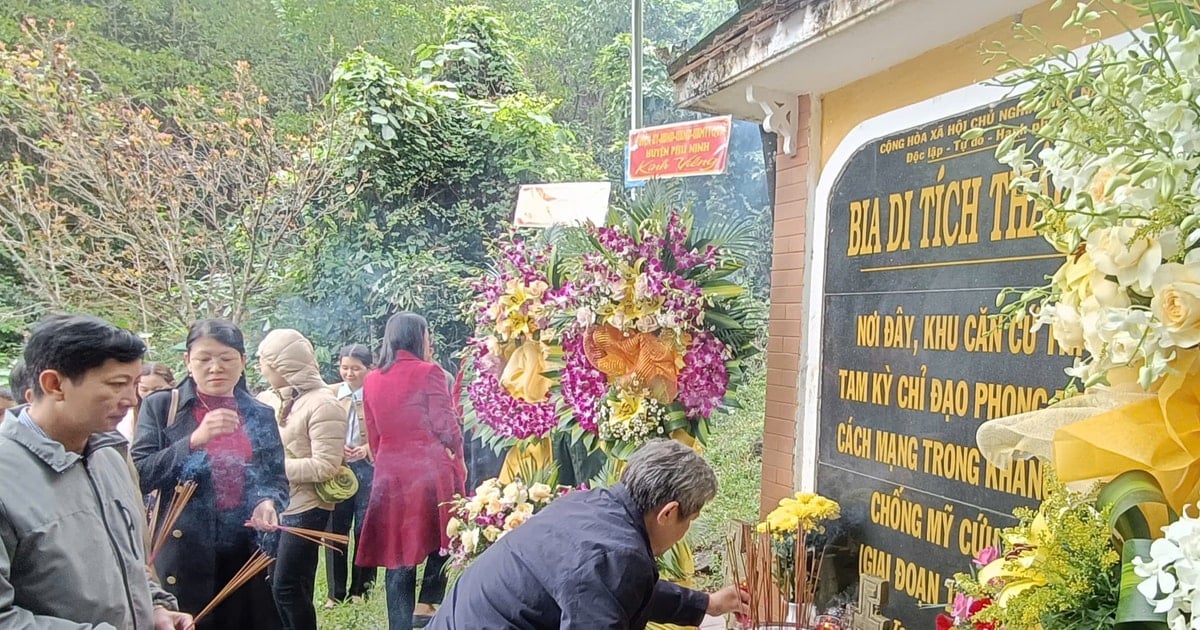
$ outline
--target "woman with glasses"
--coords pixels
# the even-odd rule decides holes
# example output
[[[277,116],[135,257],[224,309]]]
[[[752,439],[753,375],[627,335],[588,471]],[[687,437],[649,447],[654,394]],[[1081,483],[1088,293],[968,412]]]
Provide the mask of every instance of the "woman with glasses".
[[[238,572],[258,547],[272,554],[279,535],[273,532],[287,504],[289,487],[284,468],[284,451],[271,407],[255,401],[244,383],[245,347],[242,331],[229,321],[205,319],[192,325],[187,338],[185,359],[188,375],[175,389],[151,393],[142,403],[132,453],[145,494],[157,490],[164,515],[179,483],[190,480],[198,483],[194,494],[168,536],[154,566],[164,587],[178,598],[181,611],[198,614]],[[270,587],[264,576],[251,579],[216,608],[196,628],[213,630],[235,628],[278,629],[281,625]]]

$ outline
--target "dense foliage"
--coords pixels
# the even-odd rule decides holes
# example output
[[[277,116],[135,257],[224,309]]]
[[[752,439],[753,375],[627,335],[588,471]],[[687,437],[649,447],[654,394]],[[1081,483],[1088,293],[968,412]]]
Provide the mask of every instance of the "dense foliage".
[[[341,114],[352,145],[344,163],[344,178],[362,184],[350,189],[351,211],[341,220],[310,230],[310,265],[297,265],[294,317],[327,344],[376,339],[388,312],[403,309],[424,313],[434,327],[438,343],[454,351],[464,344],[469,326],[462,313],[469,299],[467,282],[480,274],[487,260],[487,238],[503,233],[514,209],[519,183],[594,179],[599,175],[588,156],[574,149],[574,135],[551,118],[551,103],[537,95],[519,91],[529,87],[505,39],[503,25],[487,9],[471,7],[447,11],[444,38],[421,49],[422,62],[411,76],[383,59],[362,51],[351,54],[334,72],[328,99]],[[330,325],[318,330],[324,318],[318,314],[330,315]]]

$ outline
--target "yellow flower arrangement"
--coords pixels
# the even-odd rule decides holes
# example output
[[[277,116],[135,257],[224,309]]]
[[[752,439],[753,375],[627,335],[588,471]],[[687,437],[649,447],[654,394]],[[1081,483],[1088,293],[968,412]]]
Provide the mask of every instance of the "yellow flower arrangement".
[[[556,473],[545,483],[528,484],[519,479],[504,484],[499,478],[488,478],[476,488],[473,495],[467,496],[458,495],[445,505],[449,506],[452,515],[447,525],[446,534],[449,539],[450,570],[456,575],[480,554],[513,530],[521,526],[551,502],[571,491],[568,487],[557,485]]]
[[[778,537],[797,532],[798,530],[818,532],[823,531],[823,522],[841,517],[839,503],[820,495],[809,492],[798,492],[794,496],[782,499],[774,510],[767,515],[766,519],[757,526],[758,532],[769,532]]]
[[[773,584],[777,585],[786,600],[798,606],[798,618],[806,619],[814,598],[829,540],[825,533],[825,523],[840,518],[840,505],[832,499],[810,492],[797,492],[792,496],[781,499],[779,503],[755,529],[758,533],[770,535],[772,553],[767,563]],[[805,568],[804,573],[797,573],[800,566]]]

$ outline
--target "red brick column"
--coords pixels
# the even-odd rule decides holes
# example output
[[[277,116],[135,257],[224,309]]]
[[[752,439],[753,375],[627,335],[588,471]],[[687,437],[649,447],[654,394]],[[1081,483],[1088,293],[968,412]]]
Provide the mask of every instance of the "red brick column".
[[[810,125],[811,105],[809,95],[799,96],[796,155],[777,154],[771,299],[767,361],[767,383],[762,464],[762,513],[770,512],[780,499],[794,492],[797,425],[799,418],[799,378],[803,323],[804,278],[806,267],[806,243],[810,169]]]

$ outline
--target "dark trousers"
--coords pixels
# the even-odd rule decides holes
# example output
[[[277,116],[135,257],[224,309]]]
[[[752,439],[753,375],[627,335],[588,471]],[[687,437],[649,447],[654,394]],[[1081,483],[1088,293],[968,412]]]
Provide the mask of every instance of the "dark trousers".
[[[319,548],[317,544],[284,532],[280,539],[273,580],[273,594],[284,630],[317,630],[316,612],[313,603],[314,582],[319,559]],[[282,525],[317,530],[323,530],[327,525],[330,511],[315,508],[305,512],[282,517]]]
[[[366,461],[359,461],[348,464],[358,480],[359,488],[355,496],[337,504],[330,515],[328,532],[345,536],[353,530],[354,546],[342,553],[327,549],[325,556],[329,599],[338,602],[346,601],[347,596],[364,596],[371,588],[378,574],[377,567],[359,567],[354,564],[354,554],[360,538],[365,514],[369,502],[374,466]],[[350,583],[349,591],[347,594],[347,584],[348,572]]]
[[[402,567],[386,570],[385,577],[389,630],[413,630],[412,619],[416,603],[439,605],[445,595],[446,579],[444,568],[448,557],[441,556],[438,550],[427,556],[419,597],[416,597],[416,581],[417,567]]]
[[[222,630],[236,628],[253,628],[257,630],[274,630],[282,628],[266,573],[253,577],[220,604],[196,626],[197,630]],[[245,538],[244,544],[233,546],[218,546],[215,552],[215,582],[219,588],[228,583],[243,567],[250,555],[246,550],[254,545],[252,534],[242,526],[241,538]],[[198,614],[199,609],[186,611],[192,614]]]

